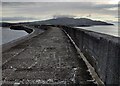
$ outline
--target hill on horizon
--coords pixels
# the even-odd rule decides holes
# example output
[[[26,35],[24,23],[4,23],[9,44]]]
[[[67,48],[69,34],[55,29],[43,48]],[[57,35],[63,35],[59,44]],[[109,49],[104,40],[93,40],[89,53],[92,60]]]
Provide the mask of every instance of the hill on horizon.
[[[99,25],[113,25],[113,24],[102,21],[99,21],[86,18],[76,18],[62,17],[57,17],[59,18],[55,18],[47,20],[41,21],[32,22],[29,24],[38,24],[43,25],[41,24],[52,25],[63,25],[76,26],[86,26]]]
[[[74,26],[86,26],[101,25],[115,25],[113,24],[102,21],[99,21],[86,18],[77,18],[63,17],[57,17],[59,18],[55,18],[42,21],[27,22],[13,23],[2,23],[3,26],[7,26],[17,24],[25,24],[40,25],[59,25]]]

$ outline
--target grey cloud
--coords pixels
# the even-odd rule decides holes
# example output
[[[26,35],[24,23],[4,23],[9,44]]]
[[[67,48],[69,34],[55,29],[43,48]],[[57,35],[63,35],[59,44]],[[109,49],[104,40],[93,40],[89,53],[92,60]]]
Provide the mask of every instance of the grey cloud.
[[[119,6],[116,4],[100,4],[98,5],[94,5],[94,7],[102,9],[107,8],[114,8]]]
[[[117,7],[117,4],[97,4],[94,2],[3,2],[3,12],[5,15],[7,9],[7,13],[10,13],[10,15],[15,16],[23,16],[27,17],[27,15],[32,16],[40,17],[45,16],[49,16],[53,15],[52,16],[56,14],[60,14],[71,15],[78,13],[81,14],[79,13],[83,14],[87,13],[90,14],[88,13],[92,14],[96,13],[100,14],[109,15],[115,16],[117,12],[117,10],[107,10],[108,8],[112,8]]]
[[[3,2],[83,2],[83,0],[0,0]],[[102,0],[104,1],[98,0],[84,0],[84,2],[108,2],[110,0]]]
[[[2,21],[16,21],[29,20],[35,20],[35,18],[23,17],[2,17]]]
[[[52,16],[55,18],[60,18],[67,17],[72,18],[76,16],[72,15],[58,15],[60,14]]]
[[[46,8],[51,9],[62,8],[60,9],[65,8],[71,8],[72,6],[73,10],[75,8],[81,9],[79,8],[86,8],[84,9],[89,8],[98,9],[109,8],[118,7],[118,5],[116,4],[97,4],[94,2],[95,3],[91,2],[3,2],[3,6],[6,7],[4,6],[8,7],[6,6],[12,7],[12,6],[16,7],[16,8],[21,6],[22,7],[30,7],[28,6],[43,8],[41,9],[46,9]]]

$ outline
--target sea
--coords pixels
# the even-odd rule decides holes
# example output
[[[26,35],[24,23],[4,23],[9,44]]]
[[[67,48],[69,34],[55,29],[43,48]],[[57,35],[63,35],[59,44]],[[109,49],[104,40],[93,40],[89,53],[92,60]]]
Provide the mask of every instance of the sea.
[[[116,37],[120,37],[120,29],[118,25],[118,23],[114,23],[114,25],[101,25],[88,27],[74,27],[76,28],[88,30],[90,31],[94,31],[100,33],[111,35]]]
[[[12,30],[9,28],[4,28],[0,27],[0,35],[1,33],[0,38],[0,45],[4,44],[17,39],[27,35],[29,34],[23,30]]]

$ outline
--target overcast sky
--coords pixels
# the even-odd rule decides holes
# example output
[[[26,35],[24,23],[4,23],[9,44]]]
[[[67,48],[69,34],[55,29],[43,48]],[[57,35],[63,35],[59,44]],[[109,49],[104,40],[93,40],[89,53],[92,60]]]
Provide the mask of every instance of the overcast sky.
[[[34,3],[33,0],[29,0],[29,2],[24,0],[21,0],[21,2],[18,0],[6,0],[2,1],[2,2],[2,15],[0,15],[3,19],[5,21],[13,22],[20,21],[24,21],[39,20],[48,19],[53,17],[54,16],[72,16],[78,18],[85,17],[98,20],[111,21],[117,21],[118,13],[118,0],[106,0],[102,1],[98,0],[94,0],[91,2],[90,0],[86,0],[84,3],[83,0],[66,0],[66,3],[65,0],[57,0],[57,3],[56,0],[49,0],[49,3],[48,0],[44,0],[44,2],[43,2],[39,0],[34,0]]]

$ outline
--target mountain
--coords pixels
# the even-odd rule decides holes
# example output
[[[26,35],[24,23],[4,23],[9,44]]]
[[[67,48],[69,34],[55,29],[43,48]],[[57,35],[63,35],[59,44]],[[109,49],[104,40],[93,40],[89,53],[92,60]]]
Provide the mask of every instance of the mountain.
[[[29,24],[40,24],[40,25],[44,24],[47,25],[45,24],[50,25],[62,25],[75,26],[86,26],[99,25],[113,25],[113,24],[101,21],[98,21],[85,18],[80,18],[74,19],[76,18],[72,18],[62,17],[64,18],[59,18],[46,20],[42,21],[32,22]]]
[[[13,23],[1,22],[0,25],[0,27],[9,27],[16,24],[17,23]]]
[[[16,23],[12,23],[4,22],[0,22],[0,27],[8,27],[19,24],[29,24],[29,22]]]
[[[42,21],[29,22],[15,23],[0,23],[0,25],[4,26],[2,27],[7,27],[17,24],[25,24],[40,25],[59,25],[74,26],[86,26],[101,25],[113,25],[113,24],[101,21],[92,20],[87,18],[76,18],[62,17],[58,17],[60,18],[56,18]]]

